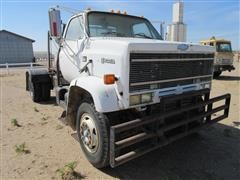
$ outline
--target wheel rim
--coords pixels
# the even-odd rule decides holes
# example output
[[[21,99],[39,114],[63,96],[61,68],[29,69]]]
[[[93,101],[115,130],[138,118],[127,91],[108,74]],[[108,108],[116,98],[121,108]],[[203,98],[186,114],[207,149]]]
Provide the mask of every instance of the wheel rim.
[[[84,146],[90,153],[94,153],[96,152],[98,148],[99,140],[97,129],[95,124],[92,118],[89,114],[85,113],[84,113],[81,118],[80,122],[80,138]]]

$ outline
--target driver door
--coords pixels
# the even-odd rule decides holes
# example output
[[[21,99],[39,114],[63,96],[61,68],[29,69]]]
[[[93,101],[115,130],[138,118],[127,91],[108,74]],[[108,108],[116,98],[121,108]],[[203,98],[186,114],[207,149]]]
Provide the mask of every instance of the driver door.
[[[73,18],[69,21],[68,25],[64,34],[64,39],[62,43],[62,47],[59,56],[59,63],[60,69],[65,80],[69,82],[80,75],[79,70],[80,70],[81,54],[81,53],[83,49],[82,44],[83,46],[84,33],[82,16],[78,16]]]

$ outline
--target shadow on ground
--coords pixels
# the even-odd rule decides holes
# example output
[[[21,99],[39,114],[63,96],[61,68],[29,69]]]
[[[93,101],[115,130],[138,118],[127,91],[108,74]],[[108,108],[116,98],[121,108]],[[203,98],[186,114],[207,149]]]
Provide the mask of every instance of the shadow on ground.
[[[220,80],[231,81],[240,81],[240,77],[236,76],[228,76],[222,75],[217,78],[216,79],[216,80]]]
[[[58,106],[56,102],[56,97],[55,96],[51,96],[49,100],[47,101],[38,102],[40,103],[38,104],[45,105],[49,105]]]
[[[231,180],[240,179],[240,131],[239,129],[224,125],[218,123],[202,130],[196,135],[187,137],[170,145],[149,153],[137,159],[131,161],[121,166],[112,169],[110,168],[103,170],[103,172],[120,179],[160,179],[166,180],[175,179],[173,180],[182,179],[233,179]]]

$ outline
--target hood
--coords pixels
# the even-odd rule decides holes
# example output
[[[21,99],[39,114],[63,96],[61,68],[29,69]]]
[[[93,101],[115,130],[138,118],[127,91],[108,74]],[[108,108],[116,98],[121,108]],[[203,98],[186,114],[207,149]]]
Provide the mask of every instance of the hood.
[[[112,37],[90,37],[90,42],[94,44],[100,44],[107,47],[112,48],[115,46],[121,47],[121,45],[126,47],[127,46],[129,51],[132,52],[147,52],[152,53],[156,52],[173,53],[212,53],[216,52],[214,48],[210,46],[206,46],[194,43],[182,42],[167,41],[161,40],[152,39],[136,38],[113,37]]]

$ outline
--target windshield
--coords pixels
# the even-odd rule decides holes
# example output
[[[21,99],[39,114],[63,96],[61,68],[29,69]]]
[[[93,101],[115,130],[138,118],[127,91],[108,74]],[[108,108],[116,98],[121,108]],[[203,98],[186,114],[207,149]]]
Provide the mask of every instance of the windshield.
[[[231,45],[230,43],[217,43],[217,51],[220,52],[232,52]]]
[[[125,15],[110,13],[94,12],[90,12],[88,15],[88,23],[89,33],[90,37],[103,37],[107,36],[114,37],[128,37],[139,38],[158,39],[162,39],[158,32],[156,30],[152,25],[150,22],[143,18],[141,18]]]

